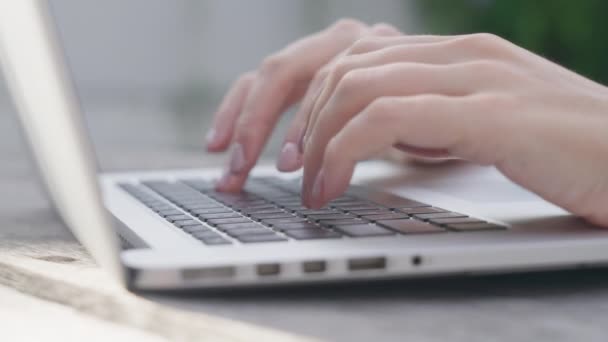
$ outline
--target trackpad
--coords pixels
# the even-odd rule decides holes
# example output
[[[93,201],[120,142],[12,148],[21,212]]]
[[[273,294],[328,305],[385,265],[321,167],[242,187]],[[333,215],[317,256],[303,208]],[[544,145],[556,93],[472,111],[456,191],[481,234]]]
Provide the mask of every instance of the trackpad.
[[[485,180],[481,182],[438,182],[432,185],[428,190],[453,197],[470,202],[477,203],[485,203],[524,202],[532,202],[543,201],[539,196],[511,182],[499,180],[493,181]]]

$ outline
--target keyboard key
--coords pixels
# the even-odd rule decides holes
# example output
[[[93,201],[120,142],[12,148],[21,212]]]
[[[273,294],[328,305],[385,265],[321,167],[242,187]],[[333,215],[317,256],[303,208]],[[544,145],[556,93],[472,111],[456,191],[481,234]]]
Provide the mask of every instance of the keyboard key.
[[[283,211],[278,213],[270,214],[252,214],[250,215],[251,217],[256,219],[257,220],[280,219],[285,219],[295,217],[290,213],[288,213]]]
[[[472,231],[495,230],[502,230],[506,229],[506,227],[490,223],[485,222],[483,223],[463,223],[451,224],[446,227],[458,231]]]
[[[200,239],[204,244],[209,245],[225,245],[230,244],[232,243],[228,240],[220,236],[216,237],[202,238]]]
[[[186,220],[182,220],[174,221],[173,224],[179,227],[195,225],[200,225],[200,222],[190,219]]]
[[[362,237],[377,236],[392,235],[395,233],[382,227],[374,224],[359,224],[357,225],[343,225],[335,226],[335,229],[349,236],[354,237]]]
[[[246,195],[242,194],[235,194],[217,193],[212,195],[213,198],[229,206],[238,206],[239,203],[244,203],[244,201],[248,198]]]
[[[193,232],[190,234],[197,238],[206,238],[217,237],[221,237],[217,232],[207,229],[206,230],[202,230]]]
[[[406,208],[397,209],[399,210],[397,211],[404,213],[412,215],[415,214],[425,214],[442,212],[446,212],[445,210],[438,208],[429,206],[429,207]]]
[[[180,179],[179,181],[188,185],[198,190],[211,190],[216,186],[211,182],[206,180],[200,179]]]
[[[184,206],[199,205],[199,204],[204,205],[213,205],[217,206],[219,204],[214,202],[213,202],[204,197],[200,196],[195,196],[197,197],[182,197],[172,198],[173,202],[180,206]]]
[[[233,212],[233,210],[232,209],[225,207],[211,207],[213,208],[203,209],[197,209],[188,211],[194,215],[205,214],[230,213],[228,212]]]
[[[188,233],[192,234],[200,232],[213,232],[208,228],[200,224],[197,224],[193,225],[188,225],[180,227],[182,230]]]
[[[414,214],[413,216],[419,219],[426,220],[436,219],[443,218],[453,218],[466,217],[468,216],[459,213],[451,212],[442,212],[440,213],[419,214]]]
[[[413,219],[407,219],[405,220],[388,220],[376,221],[377,223],[396,231],[403,234],[435,233],[444,232],[448,231],[437,226],[432,225],[428,223]]]
[[[467,223],[484,223],[486,222],[475,218],[467,217],[460,217],[458,218],[441,218],[433,219],[429,220],[433,223],[438,224],[448,224]]]
[[[213,225],[229,224],[234,223],[240,223],[253,222],[249,219],[244,217],[237,217],[235,218],[228,218],[208,219],[206,222]]]
[[[317,220],[315,221],[322,220],[336,220],[350,218],[355,218],[353,217],[355,216],[344,213],[339,213],[333,212],[335,213],[329,213],[321,215],[307,215],[306,217],[311,220]]]
[[[382,210],[387,208],[380,207],[376,205],[368,204],[356,204],[354,205],[339,205],[335,207],[348,211],[367,210]]]
[[[215,213],[207,214],[205,213],[197,215],[197,217],[203,220],[217,219],[234,218],[238,218],[243,216],[238,213],[233,211],[232,212],[224,213]]]
[[[260,228],[250,228],[234,229],[226,231],[226,235],[227,234],[233,237],[237,237],[247,235],[265,235],[273,232],[267,228],[263,227],[258,227]]]
[[[158,214],[163,217],[165,217],[175,215],[179,215],[183,214],[183,212],[175,209],[170,209],[172,210],[159,211]]]
[[[387,214],[371,215],[367,215],[361,216],[365,219],[372,221],[385,220],[404,219],[408,219],[409,217],[408,215],[400,213],[391,213]]]
[[[158,213],[171,210],[175,210],[174,207],[167,205],[161,205],[163,206],[159,206],[151,207],[152,210]]]
[[[248,214],[253,215],[259,215],[272,214],[276,214],[285,213],[285,211],[279,208],[275,207],[270,207],[272,208],[268,208],[257,210],[247,210]]]
[[[323,239],[336,238],[340,238],[342,235],[334,231],[319,228],[314,229],[300,229],[286,230],[285,234],[297,240]]]
[[[296,229],[317,229],[320,227],[319,226],[313,223],[309,222],[298,222],[296,223],[290,223],[278,224],[274,225],[274,228],[281,231],[286,231]]]
[[[347,218],[335,220],[319,220],[318,223],[320,225],[330,227],[337,225],[341,225],[360,224],[367,224],[368,222],[359,218],[353,218]]]
[[[239,208],[240,211],[244,213],[254,213],[263,211],[268,210],[279,210],[281,209],[272,204],[262,204],[264,205],[247,206]]]
[[[249,222],[241,223],[223,224],[217,225],[217,229],[224,231],[229,231],[234,229],[253,228],[258,228],[265,227],[257,223],[250,221]]]
[[[339,212],[333,209],[327,208],[325,209],[310,209],[300,210],[299,209],[298,214],[305,215],[317,215],[334,214]]]
[[[295,206],[288,205],[284,205],[283,208],[285,208],[287,210],[296,211],[294,212],[299,212],[307,210],[310,210],[306,207],[301,205],[293,205]]]
[[[348,212],[352,214],[357,216],[376,215],[381,215],[390,214],[394,213],[391,210],[387,209],[360,209],[358,210],[349,210]]]
[[[166,220],[170,222],[172,222],[180,220],[187,220],[191,219],[191,217],[187,215],[183,215],[184,214],[180,215],[170,215],[165,217]]]
[[[330,204],[348,203],[351,203],[359,201],[359,200],[353,197],[346,196],[342,196],[330,201]]]
[[[268,234],[252,235],[245,235],[236,237],[240,242],[247,243],[273,242],[287,241],[287,239],[281,236],[272,233]]]
[[[182,205],[181,207],[187,210],[192,211],[192,210],[205,209],[225,208],[225,207],[218,203],[196,203],[198,204],[194,204]]]
[[[264,223],[272,225],[278,225],[294,223],[301,222],[307,222],[307,220],[303,218],[294,216],[293,216],[289,218],[267,219],[262,220]]]
[[[284,200],[279,203],[281,205],[298,205],[302,204],[302,202],[301,198],[298,197],[290,200]]]

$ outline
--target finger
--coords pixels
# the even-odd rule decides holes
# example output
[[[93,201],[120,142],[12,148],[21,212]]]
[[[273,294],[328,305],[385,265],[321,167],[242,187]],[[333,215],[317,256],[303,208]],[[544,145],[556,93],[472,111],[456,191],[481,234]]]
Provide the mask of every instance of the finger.
[[[344,55],[353,55],[362,54],[386,48],[386,47],[402,45],[410,45],[445,42],[459,39],[464,36],[456,35],[452,36],[426,35],[404,35],[398,36],[383,35],[379,36],[370,36],[361,39],[351,46]]]
[[[388,37],[397,36],[403,35],[403,32],[402,32],[398,29],[392,25],[387,23],[376,23],[370,28],[371,35],[376,36],[384,36]]]
[[[392,40],[390,45],[383,48],[366,53],[346,56],[334,64],[330,73],[323,85],[322,93],[318,95],[311,113],[310,112],[307,128],[305,132],[304,143],[309,138],[310,132],[310,127],[313,127],[320,113],[339,82],[347,73],[353,70],[363,68],[393,63],[408,62],[430,64],[450,64],[470,60],[476,57],[474,52],[466,49],[450,49],[452,40],[443,39],[429,42],[420,42],[416,44],[398,44],[401,40]],[[449,53],[445,52],[449,49]]]
[[[214,116],[213,123],[207,134],[206,139],[207,150],[210,152],[217,152],[224,151],[229,145],[232,138],[235,124],[238,117],[242,110],[246,98],[251,86],[255,79],[255,72],[249,72],[240,77],[231,88],[222,101],[222,102]]]
[[[301,105],[287,131],[280,154],[277,160],[277,167],[279,171],[288,172],[294,171],[300,168],[302,164],[302,152],[301,148],[305,125],[306,121],[307,113],[312,102],[311,98],[315,97],[314,93],[318,92],[319,87],[323,80],[323,76],[317,74],[309,86],[303,98]]]
[[[477,142],[489,142],[488,146],[492,146],[490,138],[496,134],[486,134],[486,120],[478,120],[479,116],[470,117],[471,113],[478,112],[475,104],[479,102],[475,97],[451,97],[439,95],[424,95],[409,97],[387,97],[376,100],[352,120],[330,141],[324,154],[321,170],[315,181],[309,205],[313,208],[319,208],[332,199],[339,196],[347,189],[357,162],[368,158],[389,147],[400,144],[426,150],[444,150],[455,156],[470,156]]]
[[[323,67],[317,72],[305,94],[300,107],[287,131],[286,137],[277,162],[277,168],[281,171],[287,172],[298,170],[302,165],[302,142],[309,115],[311,112],[312,106],[316,98],[319,94],[321,87],[333,65],[346,50],[344,51]],[[391,25],[384,23],[378,23],[371,27],[368,32],[361,31],[361,34],[368,34],[374,36],[395,36],[403,34],[398,29]]]
[[[312,182],[318,172],[327,143],[349,120],[377,98],[389,96],[412,96],[424,94],[436,94],[452,96],[464,96],[472,93],[483,84],[485,89],[490,89],[489,82],[500,82],[492,75],[478,74],[471,72],[479,63],[469,62],[452,65],[433,65],[409,63],[394,64],[365,69],[358,69],[348,74],[339,84],[329,100],[327,105],[318,116],[318,121],[308,127],[310,137],[306,144],[304,159],[304,202],[310,195]],[[481,80],[485,78],[490,80]]]
[[[294,100],[293,91],[302,88],[297,86],[309,82],[317,70],[334,56],[347,47],[360,35],[360,31],[367,29],[366,25],[353,20],[343,20],[324,31],[299,41],[289,46],[275,55],[266,59],[259,70],[258,75],[247,96],[242,113],[237,121],[234,136],[234,144],[229,169],[230,177],[224,177],[225,181],[217,183],[217,189],[224,191],[239,191],[244,183],[250,170],[255,164],[268,137],[289,99]]]
[[[449,161],[456,160],[458,159],[449,156],[446,151],[441,151],[418,149],[410,149],[409,147],[407,151],[394,147],[387,150],[377,157],[373,157],[373,159],[377,158],[399,164],[433,165],[444,164]]]

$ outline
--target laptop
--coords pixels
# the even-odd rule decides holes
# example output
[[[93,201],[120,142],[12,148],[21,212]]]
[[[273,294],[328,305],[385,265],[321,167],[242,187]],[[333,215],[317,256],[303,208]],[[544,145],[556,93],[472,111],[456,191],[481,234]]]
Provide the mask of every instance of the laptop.
[[[270,167],[258,167],[241,194],[220,193],[214,190],[213,180],[221,174],[219,169],[175,170],[144,172],[99,173],[76,95],[47,3],[41,0],[3,1],[0,5],[0,43],[2,68],[17,109],[24,132],[53,204],[65,223],[101,266],[130,289],[159,290],[231,288],[294,284],[360,281],[430,276],[477,274],[585,267],[608,264],[608,231],[590,225],[510,182],[493,168],[454,162],[443,167],[405,167],[378,161],[360,164],[348,192],[318,211],[301,206],[299,174],[284,175]]]

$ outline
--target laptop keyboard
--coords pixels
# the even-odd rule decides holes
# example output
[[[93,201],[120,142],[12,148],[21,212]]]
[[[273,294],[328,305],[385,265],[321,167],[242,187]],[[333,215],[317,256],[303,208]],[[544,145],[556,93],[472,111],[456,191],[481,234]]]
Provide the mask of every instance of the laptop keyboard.
[[[301,205],[299,182],[270,177],[258,177],[249,180],[242,193],[234,194],[216,192],[211,182],[199,179],[185,179],[174,182],[161,180],[145,181],[138,184],[122,183],[120,187],[170,223],[206,245],[216,246],[241,243],[284,242],[290,240],[310,240],[370,237],[436,233],[502,230],[506,227],[390,194],[366,190],[358,191],[351,190],[322,209],[309,209]]]

